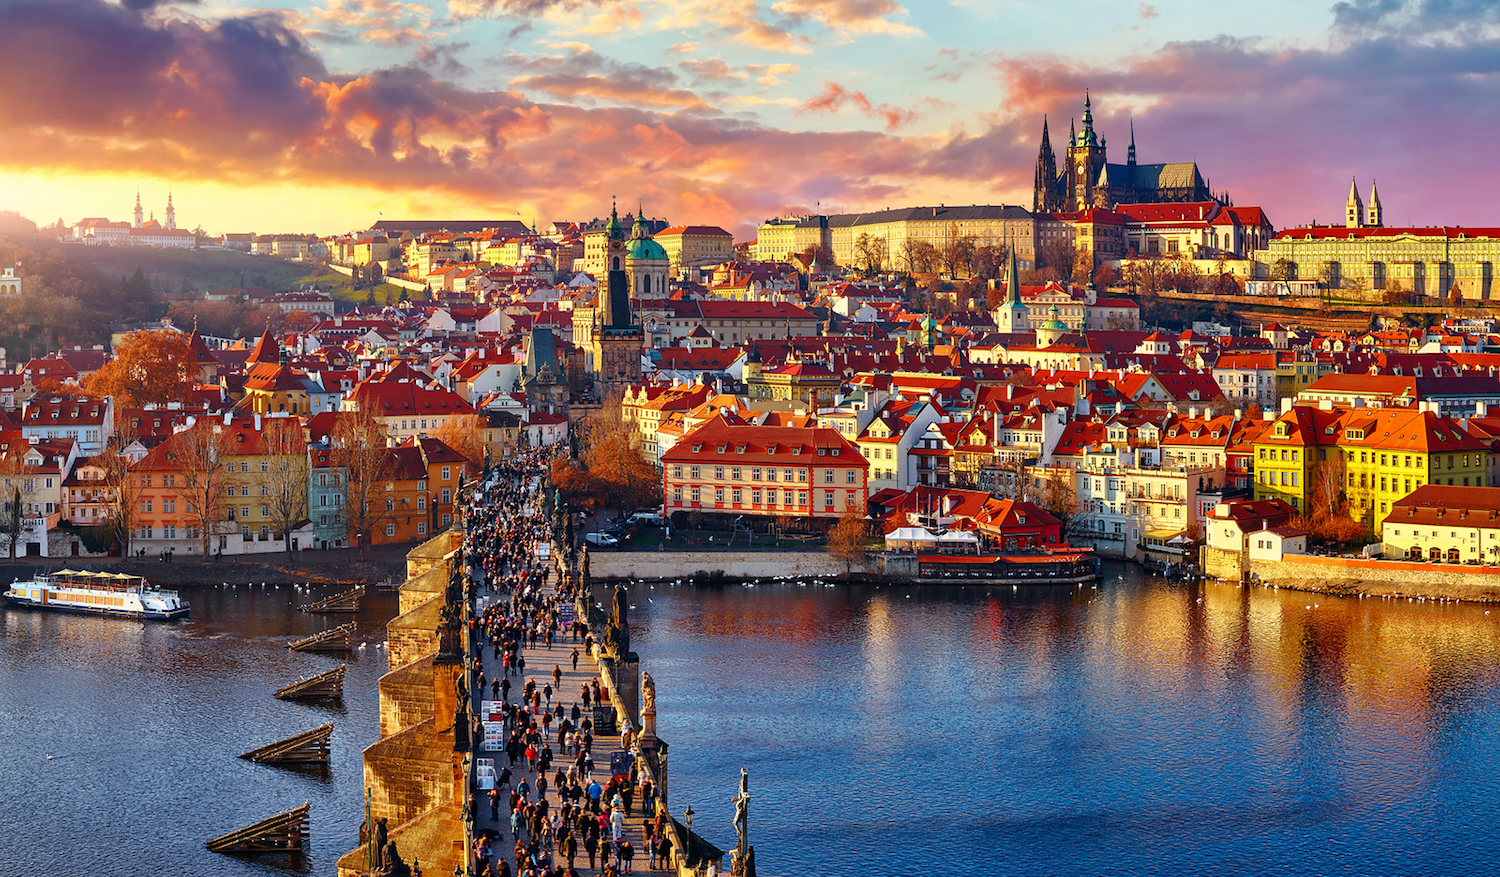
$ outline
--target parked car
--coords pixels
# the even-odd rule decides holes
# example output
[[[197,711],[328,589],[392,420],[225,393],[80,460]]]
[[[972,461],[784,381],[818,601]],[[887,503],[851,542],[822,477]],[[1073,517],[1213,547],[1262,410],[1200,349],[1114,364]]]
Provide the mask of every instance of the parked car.
[[[587,543],[603,547],[612,547],[617,545],[619,541],[616,537],[608,533],[600,532],[586,533],[584,538]]]
[[[648,526],[665,526],[665,519],[661,513],[656,511],[637,511],[632,514],[627,521],[632,524],[642,524]]]

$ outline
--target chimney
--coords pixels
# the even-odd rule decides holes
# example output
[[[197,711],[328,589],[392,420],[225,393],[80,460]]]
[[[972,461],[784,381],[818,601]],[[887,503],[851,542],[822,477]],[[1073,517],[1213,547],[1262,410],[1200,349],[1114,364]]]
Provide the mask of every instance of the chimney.
[[[1475,418],[1482,419],[1487,416],[1487,403],[1483,402],[1476,402]]]
[[[1292,408],[1293,399],[1290,397],[1280,399],[1280,412],[1283,414],[1289,413]]]
[[[1333,407],[1332,400],[1326,398],[1319,401],[1319,410],[1324,411],[1332,411]]]
[[[261,415],[257,412],[253,417],[254,430],[259,433],[262,429],[261,422]]]
[[[1193,420],[1197,419],[1198,415],[1198,408],[1195,406],[1190,406],[1188,410],[1188,419]]]
[[[1233,420],[1237,422],[1242,419],[1243,415],[1243,409],[1237,408],[1233,410]]]

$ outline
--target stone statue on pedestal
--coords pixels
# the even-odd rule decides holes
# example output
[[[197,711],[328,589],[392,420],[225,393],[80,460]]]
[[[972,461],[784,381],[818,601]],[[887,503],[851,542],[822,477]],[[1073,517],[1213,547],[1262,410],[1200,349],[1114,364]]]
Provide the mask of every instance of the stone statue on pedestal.
[[[403,862],[394,841],[387,841],[382,849],[380,862],[378,866],[370,871],[370,877],[411,877],[412,873],[411,868]]]
[[[605,633],[604,642],[607,653],[623,657],[630,651],[627,592],[622,586],[617,585],[613,597],[612,610]]]

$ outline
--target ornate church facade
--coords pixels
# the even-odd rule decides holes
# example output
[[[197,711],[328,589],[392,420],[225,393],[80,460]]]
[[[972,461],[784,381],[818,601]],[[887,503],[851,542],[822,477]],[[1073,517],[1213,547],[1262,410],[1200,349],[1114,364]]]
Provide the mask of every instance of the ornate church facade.
[[[1214,194],[1194,161],[1153,164],[1138,164],[1132,121],[1126,164],[1110,164],[1107,159],[1107,142],[1094,131],[1090,99],[1086,94],[1081,132],[1070,124],[1069,142],[1060,167],[1052,147],[1045,116],[1035,177],[1033,212],[1076,212],[1093,207],[1112,208],[1119,204],[1144,203],[1176,203],[1217,201],[1228,206],[1227,196]]]

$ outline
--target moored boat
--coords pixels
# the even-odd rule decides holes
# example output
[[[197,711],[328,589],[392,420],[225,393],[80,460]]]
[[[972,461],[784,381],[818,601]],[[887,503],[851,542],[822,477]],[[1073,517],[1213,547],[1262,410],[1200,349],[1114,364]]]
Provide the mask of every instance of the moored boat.
[[[176,591],[164,590],[147,582],[143,577],[121,573],[62,570],[53,573],[38,574],[28,581],[14,581],[4,595],[12,605],[50,610],[154,620],[171,620],[187,617],[189,608]]]

